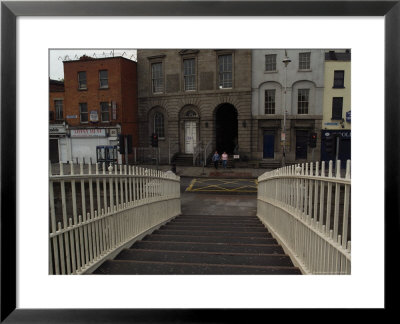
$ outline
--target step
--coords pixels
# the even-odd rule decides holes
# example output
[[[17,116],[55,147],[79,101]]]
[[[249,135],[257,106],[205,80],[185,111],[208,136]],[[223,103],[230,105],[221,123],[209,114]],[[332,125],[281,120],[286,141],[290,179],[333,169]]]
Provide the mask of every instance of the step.
[[[158,250],[124,249],[114,260],[124,260],[158,262],[189,263],[228,265],[241,265],[264,266],[285,266],[290,267],[294,265],[288,256],[283,254],[260,254],[232,253],[206,252],[190,252],[174,251]]]
[[[252,237],[257,237],[264,238],[262,237],[272,238],[271,234],[264,231],[260,232],[243,232],[221,231],[193,231],[179,230],[164,228],[166,229],[162,229],[154,231],[153,234],[179,235],[183,235],[190,236],[190,235],[197,236],[231,236]]]
[[[191,225],[186,225],[188,226],[177,224],[169,224],[164,226],[160,228],[162,229],[166,228],[173,229],[177,229],[189,231],[192,230],[196,231],[197,230],[201,230],[208,231],[212,230],[219,231],[227,231],[248,232],[266,232],[266,228],[261,225],[244,226],[239,224],[240,225],[219,226],[215,226],[212,224],[207,224],[195,226]]]
[[[156,234],[152,234],[143,238],[143,241],[154,241],[187,242],[191,242],[220,243],[233,243],[256,244],[276,244],[276,240],[272,238],[260,238],[248,237],[234,236],[230,237],[210,236],[203,236],[181,235],[174,235]]]
[[[217,243],[219,244],[199,242],[195,243],[185,242],[181,242],[149,241],[139,241],[132,245],[130,249],[154,249],[158,250],[160,249],[172,251],[188,251],[211,252],[216,252],[227,253],[231,252],[242,253],[250,253],[273,254],[283,254],[284,252],[283,248],[277,244],[250,244],[228,243]]]
[[[108,260],[92,274],[118,274],[122,275],[145,274],[156,274],[160,275],[165,274],[183,275],[188,274],[194,274],[198,275],[203,274],[220,274],[224,275],[233,274],[256,274],[263,275],[267,274],[271,275],[273,274],[280,275],[289,274],[287,275],[300,274],[302,273],[296,267],[274,266],[253,266],[229,265],[231,266],[210,264],[205,265],[200,263],[187,264],[185,263],[161,262],[116,260]]]

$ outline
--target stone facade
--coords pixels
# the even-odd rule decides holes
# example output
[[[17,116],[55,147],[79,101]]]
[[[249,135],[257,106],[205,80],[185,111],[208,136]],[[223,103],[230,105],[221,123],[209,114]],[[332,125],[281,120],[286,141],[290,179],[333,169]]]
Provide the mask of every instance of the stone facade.
[[[192,153],[196,145],[200,143],[204,147],[210,143],[212,149],[226,150],[230,153],[236,152],[250,157],[251,144],[251,50],[216,50],[212,49],[190,50],[170,49],[138,50],[138,94],[140,146],[150,147],[150,137],[153,132],[159,133],[159,145],[161,154],[188,153]]]
[[[309,148],[308,140],[311,133],[320,133],[321,127],[324,85],[324,66],[325,50],[278,50],[259,49],[252,51],[252,99],[253,131],[252,135],[254,139],[252,149],[254,158],[269,161],[294,163],[320,159],[320,136],[318,136],[316,148]],[[290,59],[286,69],[283,61],[286,56]],[[286,110],[286,119],[283,115]],[[285,150],[282,148],[285,142]]]

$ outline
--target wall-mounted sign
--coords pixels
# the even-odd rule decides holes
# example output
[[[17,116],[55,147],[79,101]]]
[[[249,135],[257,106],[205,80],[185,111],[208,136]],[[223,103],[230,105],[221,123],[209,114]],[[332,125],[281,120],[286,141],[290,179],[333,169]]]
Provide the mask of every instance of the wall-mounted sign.
[[[93,122],[98,122],[99,118],[98,120],[98,112],[96,111],[91,111],[90,114],[90,121]]]
[[[337,126],[338,124],[338,122],[325,122],[324,125],[329,126]]]
[[[351,121],[351,111],[347,111],[349,112],[346,112],[346,122],[350,123]]]
[[[97,129],[93,128],[95,129],[71,129],[70,132],[71,137],[105,137],[106,135],[106,130],[104,129]]]
[[[67,115],[66,118],[69,119],[75,119],[79,117],[76,115]]]
[[[117,119],[117,106],[115,101],[112,101],[112,119],[115,120]]]

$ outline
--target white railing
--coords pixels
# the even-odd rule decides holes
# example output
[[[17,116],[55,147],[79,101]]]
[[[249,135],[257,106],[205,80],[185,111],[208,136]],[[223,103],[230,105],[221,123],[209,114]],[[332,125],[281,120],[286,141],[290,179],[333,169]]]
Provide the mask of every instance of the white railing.
[[[164,172],[132,166],[115,166],[107,169],[105,165],[76,165],[72,164],[64,170],[64,165],[60,163],[58,170],[50,165],[49,181],[50,214],[49,274],[82,274],[93,269],[106,259],[111,257],[117,250],[127,246],[150,231],[181,213],[180,200],[180,178],[171,172]]]
[[[197,163],[196,162],[198,158],[201,158],[202,146],[202,142],[201,141],[197,142],[197,143],[194,148],[193,155],[193,165],[194,167]]]
[[[350,160],[348,160],[345,171],[340,169],[340,161],[336,161],[336,172],[333,176],[332,160],[329,162],[328,175],[325,170],[325,162],[321,162],[321,169],[319,162],[285,167],[265,173],[258,178],[258,198],[257,215],[286,249],[289,255],[305,274],[351,274],[351,234],[350,227],[351,223],[350,204],[351,185],[350,168]],[[342,176],[341,171],[346,172]]]

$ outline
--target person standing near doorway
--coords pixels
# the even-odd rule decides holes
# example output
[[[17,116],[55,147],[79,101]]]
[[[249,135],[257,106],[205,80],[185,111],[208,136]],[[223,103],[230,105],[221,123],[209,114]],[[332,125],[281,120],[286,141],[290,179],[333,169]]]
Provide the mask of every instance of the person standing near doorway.
[[[227,168],[227,164],[228,156],[226,152],[224,150],[224,153],[222,155],[222,165],[225,170]]]
[[[213,156],[212,159],[212,160],[214,164],[215,169],[218,169],[218,165],[220,158],[219,153],[218,155],[218,151],[216,151]]]

